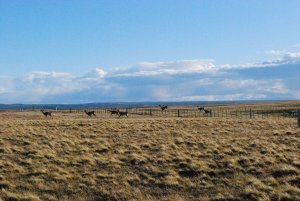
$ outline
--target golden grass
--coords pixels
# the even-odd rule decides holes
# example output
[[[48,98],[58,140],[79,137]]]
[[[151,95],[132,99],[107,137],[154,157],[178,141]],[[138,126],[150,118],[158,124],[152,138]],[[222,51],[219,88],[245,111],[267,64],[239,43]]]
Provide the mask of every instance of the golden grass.
[[[242,119],[208,118],[113,118],[108,115],[95,118],[88,118],[81,114],[54,114],[53,118],[46,119],[39,112],[6,112],[0,114],[0,200],[135,200],[266,200],[300,200],[300,129],[296,128],[296,121],[289,119]]]

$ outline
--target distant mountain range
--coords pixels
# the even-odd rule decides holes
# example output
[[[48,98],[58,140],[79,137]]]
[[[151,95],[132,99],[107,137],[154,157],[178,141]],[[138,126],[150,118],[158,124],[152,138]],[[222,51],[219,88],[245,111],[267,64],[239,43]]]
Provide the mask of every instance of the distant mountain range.
[[[177,106],[184,105],[194,105],[201,106],[199,105],[218,104],[235,104],[249,102],[253,103],[259,101],[253,100],[251,101],[193,101],[171,102],[115,102],[99,103],[95,103],[73,104],[0,104],[0,110],[21,110],[42,109],[71,109],[69,108],[75,109],[96,108],[122,108],[139,107],[158,106],[159,104],[164,105],[172,106],[179,105]],[[261,101],[261,100],[258,102],[271,102],[269,101]]]

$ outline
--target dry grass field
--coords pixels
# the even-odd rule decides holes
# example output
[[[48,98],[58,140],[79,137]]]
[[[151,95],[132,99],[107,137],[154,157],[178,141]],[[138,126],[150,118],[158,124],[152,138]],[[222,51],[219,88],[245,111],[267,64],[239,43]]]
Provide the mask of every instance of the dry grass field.
[[[241,119],[219,118],[160,118],[141,117],[117,118],[107,115],[88,118],[82,114],[54,114],[52,118],[44,118],[40,112],[0,112],[0,200],[113,200],[214,200],[300,200],[300,129],[296,128],[296,119]]]

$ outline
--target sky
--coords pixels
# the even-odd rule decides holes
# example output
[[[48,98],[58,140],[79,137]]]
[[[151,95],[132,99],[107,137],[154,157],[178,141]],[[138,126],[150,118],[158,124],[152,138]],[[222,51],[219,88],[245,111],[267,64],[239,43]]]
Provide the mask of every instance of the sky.
[[[25,0],[0,0],[0,103],[68,103],[142,101],[194,101],[239,100],[300,100],[300,0],[253,0],[249,1],[231,0],[150,0]]]

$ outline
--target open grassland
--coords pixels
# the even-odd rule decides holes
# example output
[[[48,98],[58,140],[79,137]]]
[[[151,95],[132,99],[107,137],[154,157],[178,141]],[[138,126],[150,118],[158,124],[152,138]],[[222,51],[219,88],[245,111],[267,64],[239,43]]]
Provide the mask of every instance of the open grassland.
[[[88,118],[81,114],[57,114],[52,118],[45,119],[39,112],[1,112],[0,117],[0,200],[135,200],[300,200],[300,129],[296,128],[296,119],[246,119],[212,118],[147,118],[143,117],[115,118],[108,115],[95,118]]]

